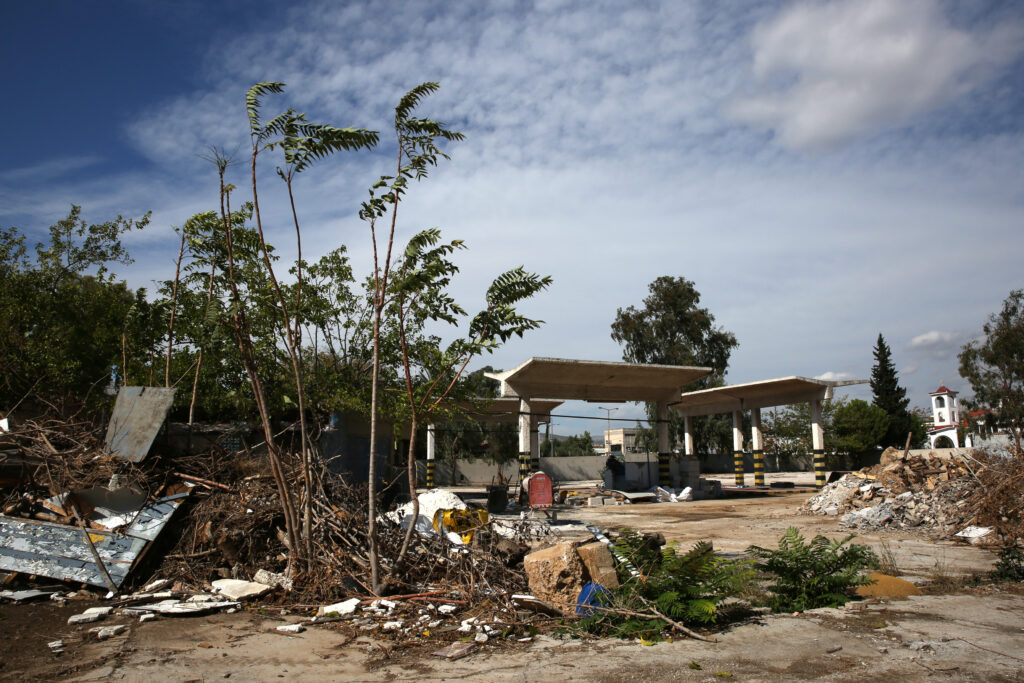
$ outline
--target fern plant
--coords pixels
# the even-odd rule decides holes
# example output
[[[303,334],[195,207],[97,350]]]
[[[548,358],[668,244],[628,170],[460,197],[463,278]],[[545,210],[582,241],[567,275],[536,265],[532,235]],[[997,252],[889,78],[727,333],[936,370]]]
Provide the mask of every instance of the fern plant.
[[[616,553],[636,569],[635,575],[620,561],[617,567],[622,584],[617,588],[601,594],[601,609],[580,621],[578,626],[587,632],[626,638],[642,637],[646,640],[658,640],[669,624],[661,615],[678,624],[705,626],[717,621],[721,602],[742,592],[755,576],[748,561],[730,560],[714,553],[712,543],[700,541],[687,551],[680,554],[678,544],[671,543],[659,549],[644,536],[630,529],[624,529],[615,542]]]
[[[823,607],[840,607],[851,599],[850,591],[858,586],[869,584],[871,580],[862,573],[864,569],[878,567],[878,558],[866,545],[849,543],[856,536],[852,534],[842,539],[830,540],[820,534],[808,543],[795,527],[789,527],[774,550],[751,545],[747,550],[759,560],[758,570],[773,579],[768,588],[770,596],[765,603],[776,612],[801,611]]]

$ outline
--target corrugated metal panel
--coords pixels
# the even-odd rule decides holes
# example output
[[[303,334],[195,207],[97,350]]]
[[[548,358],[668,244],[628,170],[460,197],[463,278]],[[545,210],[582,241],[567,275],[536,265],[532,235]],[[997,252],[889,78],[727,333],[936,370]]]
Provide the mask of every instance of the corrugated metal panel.
[[[0,516],[0,570],[12,571],[89,584],[102,587],[106,584],[83,535],[83,529],[73,526]],[[124,535],[89,528],[89,534],[104,565],[116,586],[122,583],[149,542],[157,537],[187,494],[182,493],[155,501],[143,507]]]
[[[106,434],[105,443],[110,452],[121,459],[133,462],[139,462],[145,458],[160,428],[168,415],[174,399],[175,389],[158,387],[122,387],[118,394]]]

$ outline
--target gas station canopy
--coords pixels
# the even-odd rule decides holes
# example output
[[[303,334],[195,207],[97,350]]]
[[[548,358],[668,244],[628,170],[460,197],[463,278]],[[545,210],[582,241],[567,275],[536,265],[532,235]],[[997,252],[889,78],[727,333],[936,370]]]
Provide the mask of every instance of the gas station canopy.
[[[867,380],[850,380],[836,381],[815,379],[797,376],[780,378],[720,387],[686,393],[670,405],[682,416],[699,416],[716,414],[831,399],[835,387],[868,383]]]
[[[506,397],[517,397],[529,400],[543,398],[605,402],[646,401],[672,401],[678,398],[682,387],[710,374],[713,370],[704,367],[661,365],[533,357],[514,369],[485,375],[501,382],[501,396]]]

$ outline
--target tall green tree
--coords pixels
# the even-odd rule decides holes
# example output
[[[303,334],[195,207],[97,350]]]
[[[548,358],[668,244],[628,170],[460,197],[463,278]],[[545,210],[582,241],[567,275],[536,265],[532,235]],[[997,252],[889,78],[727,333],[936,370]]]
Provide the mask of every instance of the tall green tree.
[[[983,326],[983,337],[964,345],[959,355],[959,372],[971,385],[974,395],[973,402],[994,411],[998,416],[998,423],[1011,431],[1017,453],[1021,454],[1021,431],[1024,426],[1024,290],[1018,289],[1010,292],[999,312],[992,314]]]
[[[874,452],[882,442],[889,425],[889,416],[883,409],[859,399],[855,399],[845,403],[835,410],[832,423],[833,443],[837,451],[857,455],[862,455]]]
[[[707,308],[700,306],[700,295],[693,282],[683,277],[660,276],[649,285],[649,295],[644,299],[642,308],[618,309],[612,328],[611,338],[622,345],[624,362],[712,367],[712,374],[685,387],[684,392],[723,385],[731,353],[738,345],[735,335],[715,324],[715,317]],[[697,452],[719,451],[728,452],[731,448],[731,425],[729,416],[710,416],[694,419],[694,441]],[[682,422],[670,410],[671,433],[681,434]],[[652,420],[656,418],[655,406],[647,405],[648,415]]]
[[[87,397],[102,398],[102,389],[113,380],[123,380],[126,364],[139,368],[151,366],[152,342],[131,336],[136,326],[125,326],[130,312],[140,313],[137,296],[109,270],[116,265],[128,265],[133,262],[121,239],[129,231],[142,229],[149,223],[149,213],[137,220],[120,217],[101,223],[88,223],[82,216],[81,206],[73,205],[68,215],[49,228],[48,241],[35,245],[35,259],[29,257],[25,236],[16,228],[0,229],[0,409],[5,413],[30,393],[51,402],[79,405]],[[149,337],[152,330],[141,325],[137,326]]]
[[[872,404],[884,410],[888,417],[888,426],[881,440],[882,445],[887,446],[902,447],[905,443],[907,436],[913,429],[912,419],[908,409],[909,400],[906,396],[906,390],[899,383],[897,372],[892,362],[891,351],[882,334],[879,333],[873,353],[875,361],[871,371],[870,384],[873,396]]]

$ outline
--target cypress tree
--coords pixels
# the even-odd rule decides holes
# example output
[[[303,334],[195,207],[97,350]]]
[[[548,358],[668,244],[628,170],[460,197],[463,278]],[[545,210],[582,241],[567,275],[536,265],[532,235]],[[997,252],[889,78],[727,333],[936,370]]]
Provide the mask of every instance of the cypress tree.
[[[873,404],[886,411],[889,416],[889,425],[882,445],[899,447],[904,445],[907,433],[911,430],[911,418],[908,410],[909,400],[906,396],[906,389],[900,386],[895,368],[892,362],[890,349],[880,332],[873,353],[875,363],[871,372],[870,384],[873,395]]]

